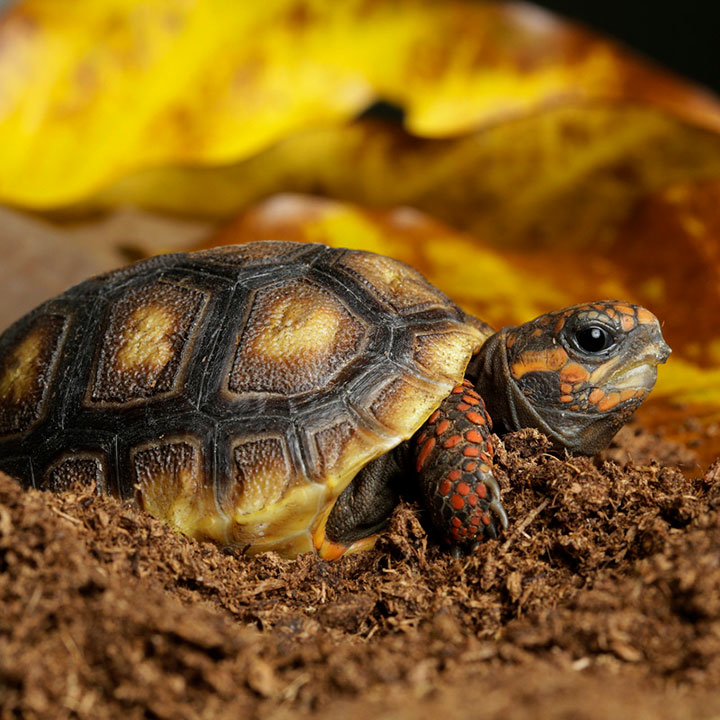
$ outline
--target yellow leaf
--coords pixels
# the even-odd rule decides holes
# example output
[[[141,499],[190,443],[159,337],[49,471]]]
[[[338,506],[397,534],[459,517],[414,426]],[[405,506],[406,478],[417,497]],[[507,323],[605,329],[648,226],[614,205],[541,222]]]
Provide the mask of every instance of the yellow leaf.
[[[0,200],[43,209],[77,201],[108,182],[138,169],[173,163],[218,164],[247,159],[299,131],[336,126],[378,99],[388,99],[405,108],[408,131],[428,137],[453,136],[557,106],[624,100],[663,109],[688,123],[720,129],[720,112],[715,101],[632,58],[610,42],[566,24],[527,4],[404,0],[370,3],[363,0],[266,0],[257,3],[232,0],[84,0],[26,0],[13,5],[0,20],[0,146],[4,147],[0,175]]]
[[[247,161],[222,168],[161,168],[129,176],[103,192],[83,209],[134,202],[157,210],[225,218],[269,195],[284,191],[320,193],[374,207],[411,205],[498,244],[567,247],[603,242],[628,217],[637,201],[647,193],[683,180],[720,178],[720,135],[690,126],[657,110],[627,105],[575,105],[555,108],[483,130],[473,135],[443,140],[418,140],[391,126],[365,121],[346,127],[313,131],[291,137]]]

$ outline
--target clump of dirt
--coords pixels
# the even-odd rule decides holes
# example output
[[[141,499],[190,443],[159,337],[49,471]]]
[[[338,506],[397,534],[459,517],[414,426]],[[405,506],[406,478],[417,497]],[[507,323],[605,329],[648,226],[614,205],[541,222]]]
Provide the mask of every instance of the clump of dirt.
[[[621,463],[608,458],[555,457],[542,434],[528,429],[506,437],[498,452],[497,466],[512,527],[503,538],[485,543],[474,557],[453,559],[426,534],[416,507],[400,505],[374,550],[329,563],[309,554],[291,562],[272,554],[249,558],[236,551],[189,540],[131,506],[82,488],[56,495],[22,490],[11,478],[0,478],[0,717],[158,718],[315,717],[447,717],[668,718],[711,717],[720,707],[720,463],[696,479],[650,460]],[[657,458],[677,451],[654,443]],[[647,446],[647,439],[631,434],[627,443]]]

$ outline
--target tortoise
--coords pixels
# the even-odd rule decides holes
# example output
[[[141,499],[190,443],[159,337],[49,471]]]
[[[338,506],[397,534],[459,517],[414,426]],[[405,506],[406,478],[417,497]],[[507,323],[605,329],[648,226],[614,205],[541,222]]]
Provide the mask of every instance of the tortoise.
[[[602,449],[652,390],[657,368],[670,354],[655,315],[640,306],[618,301],[591,302],[548,313],[528,323],[494,332],[490,326],[466,313],[414,269],[394,259],[369,252],[282,241],[261,242],[157,257],[87,280],[28,313],[0,336],[0,469],[29,486],[58,491],[77,481],[122,498],[129,498],[189,536],[239,546],[252,553],[273,550],[289,557],[315,549],[326,560],[373,546],[401,495],[418,497],[433,532],[455,553],[471,551],[484,538],[496,536],[508,523],[493,470],[492,418],[499,433],[532,426],[547,434],[556,448],[590,455]]]

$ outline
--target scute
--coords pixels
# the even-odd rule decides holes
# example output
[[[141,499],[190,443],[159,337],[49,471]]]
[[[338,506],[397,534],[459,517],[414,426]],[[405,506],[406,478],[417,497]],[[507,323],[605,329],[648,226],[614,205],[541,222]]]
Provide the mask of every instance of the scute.
[[[243,439],[235,443],[232,449],[234,480],[231,493],[224,504],[224,511],[237,517],[254,513],[279,501],[297,480],[287,448],[285,438],[278,436],[266,436],[258,438]]]
[[[437,387],[400,373],[396,376],[391,375],[384,381],[379,381],[373,389],[373,393],[367,397],[367,408],[374,418],[392,433],[398,436],[403,436],[408,427],[419,427],[437,406]]]
[[[106,328],[98,354],[97,368],[89,399],[90,403],[112,403],[123,404],[173,392],[184,367],[184,358],[192,338],[192,331],[206,300],[203,293],[195,289],[184,287],[160,280],[129,291],[114,302],[109,312]]]
[[[0,340],[0,436],[24,432],[39,421],[44,413],[49,389],[54,373],[60,349],[68,321],[63,315],[39,314],[14,338],[7,333]]]
[[[365,285],[375,294],[399,313],[404,314],[433,307],[447,307],[449,300],[442,292],[428,283],[422,275],[403,263],[392,258],[361,251],[349,251],[338,261],[338,266],[348,271]]]
[[[418,370],[439,381],[443,380],[450,387],[462,377],[471,355],[479,349],[481,342],[473,330],[469,330],[470,326],[460,326],[456,324],[440,328],[436,331],[416,333],[413,344],[413,358],[418,367]]]
[[[89,453],[80,454],[66,454],[48,468],[42,481],[40,487],[45,490],[57,491],[67,489],[77,483],[89,486],[103,487],[105,476],[102,459]]]
[[[288,396],[317,391],[331,384],[343,368],[362,352],[367,325],[351,314],[339,299],[325,289],[301,279],[279,286],[260,290],[255,293],[247,322],[239,338],[228,387],[232,393],[273,393]]]
[[[152,443],[137,447],[132,451],[130,462],[139,504],[150,513],[166,521],[186,534],[205,539],[224,540],[226,520],[219,516],[212,483],[204,474],[203,452],[194,438],[187,437]]]

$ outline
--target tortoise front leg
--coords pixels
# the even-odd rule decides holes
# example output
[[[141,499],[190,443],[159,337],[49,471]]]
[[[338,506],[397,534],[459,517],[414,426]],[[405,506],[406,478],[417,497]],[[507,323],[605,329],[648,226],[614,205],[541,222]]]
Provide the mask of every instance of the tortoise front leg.
[[[494,453],[491,437],[492,424],[483,401],[469,381],[465,380],[462,385],[458,385],[422,427],[414,440],[415,468],[419,477],[421,497],[428,512],[432,526],[443,540],[451,545],[454,554],[474,549],[478,542],[486,537],[498,537],[497,519],[505,530],[508,525],[507,515],[501,502],[499,485],[493,475],[492,465]]]

